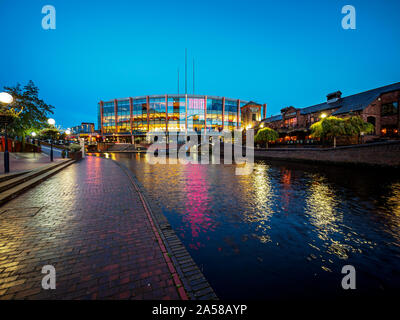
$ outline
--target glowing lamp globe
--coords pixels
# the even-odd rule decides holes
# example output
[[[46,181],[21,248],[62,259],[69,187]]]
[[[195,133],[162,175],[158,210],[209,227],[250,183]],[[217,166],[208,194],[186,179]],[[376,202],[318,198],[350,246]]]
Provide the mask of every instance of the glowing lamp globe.
[[[13,98],[9,93],[5,92],[1,92],[0,95],[0,102],[4,103],[5,104],[11,104],[13,102]]]

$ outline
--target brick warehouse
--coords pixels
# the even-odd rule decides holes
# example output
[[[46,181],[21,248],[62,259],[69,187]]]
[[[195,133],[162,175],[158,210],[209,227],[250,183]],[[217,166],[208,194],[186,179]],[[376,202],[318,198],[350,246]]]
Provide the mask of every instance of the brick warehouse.
[[[280,135],[280,142],[289,141],[295,141],[303,143],[307,143],[311,140],[309,136],[310,132],[309,128],[314,123],[320,120],[324,116],[329,116],[346,117],[352,115],[359,115],[366,121],[375,126],[375,131],[372,135],[365,136],[364,141],[385,137],[392,138],[399,138],[400,126],[400,112],[399,108],[400,96],[400,82],[345,97],[342,97],[342,93],[339,91],[328,94],[325,102],[315,105],[303,108],[296,108],[292,106],[281,109],[281,114],[273,116],[262,120],[263,125],[274,129],[278,131]]]

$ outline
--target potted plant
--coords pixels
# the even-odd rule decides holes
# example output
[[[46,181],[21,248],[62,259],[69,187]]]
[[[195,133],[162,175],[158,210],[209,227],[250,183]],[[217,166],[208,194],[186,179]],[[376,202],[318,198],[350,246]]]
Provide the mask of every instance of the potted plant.
[[[82,157],[81,146],[78,144],[71,144],[69,147],[69,158],[73,159],[74,160],[78,160],[82,159]]]

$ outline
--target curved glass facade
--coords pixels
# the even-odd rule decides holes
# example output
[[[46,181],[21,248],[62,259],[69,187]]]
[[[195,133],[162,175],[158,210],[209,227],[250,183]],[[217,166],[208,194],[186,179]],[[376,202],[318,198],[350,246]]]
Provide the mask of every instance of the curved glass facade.
[[[249,102],[238,99],[233,99],[222,97],[195,95],[158,95],[156,96],[147,96],[119,99],[99,103],[99,126],[103,135],[115,135],[119,136],[136,135],[144,134],[149,131],[167,131],[171,132],[182,131],[195,131],[200,132],[205,129],[209,131],[233,130],[241,127],[240,114],[240,108]]]

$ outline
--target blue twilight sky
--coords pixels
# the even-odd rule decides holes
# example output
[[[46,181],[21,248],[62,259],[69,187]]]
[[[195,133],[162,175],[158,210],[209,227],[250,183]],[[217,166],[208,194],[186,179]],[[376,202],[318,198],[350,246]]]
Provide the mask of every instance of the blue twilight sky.
[[[379,0],[313,1],[289,0],[263,1],[203,0],[127,1],[25,0],[0,0],[0,25],[1,39],[0,62],[0,87],[27,82],[30,78],[39,86],[41,98],[56,107],[55,120],[66,129],[83,121],[97,122],[97,101],[121,97],[152,94],[177,93],[177,67],[181,70],[180,94],[184,92],[184,51],[188,48],[188,93],[192,93],[192,58],[196,60],[196,93],[232,97],[268,104],[268,115],[275,114],[284,106],[303,107],[322,102],[327,93],[338,90],[347,95],[400,81],[400,0]],[[342,17],[341,8],[349,3],[356,8],[357,30],[344,30],[341,26]],[[42,30],[42,7],[49,4],[56,8],[56,30]]]

